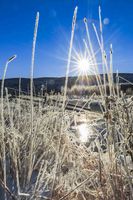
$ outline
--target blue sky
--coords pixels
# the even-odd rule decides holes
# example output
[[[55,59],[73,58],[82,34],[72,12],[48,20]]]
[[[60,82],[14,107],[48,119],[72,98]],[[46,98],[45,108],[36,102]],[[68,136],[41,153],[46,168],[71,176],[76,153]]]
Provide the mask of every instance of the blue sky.
[[[75,6],[78,6],[78,13],[77,22],[74,41],[74,45],[77,51],[83,51],[83,44],[82,39],[86,37],[83,21],[84,16],[88,19],[88,23],[90,30],[93,44],[96,51],[98,47],[91,25],[93,21],[98,27],[98,6],[101,2],[103,19],[105,23],[103,28],[104,30],[104,35],[105,47],[108,53],[110,43],[113,43],[114,59],[114,71],[119,70],[119,72],[133,72],[133,24],[132,26],[133,18],[133,0],[66,0],[4,0],[0,0],[0,76],[1,78],[6,60],[12,55],[17,54],[17,59],[8,67],[7,77],[29,77],[30,71],[31,56],[32,42],[36,12],[40,11],[40,17],[37,41],[35,61],[35,66],[34,77],[52,76],[65,76],[66,62],[68,51],[71,29],[71,24],[73,13]]]

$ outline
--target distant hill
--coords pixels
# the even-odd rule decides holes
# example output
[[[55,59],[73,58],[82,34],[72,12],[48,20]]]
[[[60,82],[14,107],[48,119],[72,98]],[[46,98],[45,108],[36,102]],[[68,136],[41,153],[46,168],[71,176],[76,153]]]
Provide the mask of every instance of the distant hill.
[[[52,91],[59,92],[60,92],[65,83],[65,77],[59,77],[61,78],[55,77],[44,77],[40,78],[34,78],[34,89],[37,94],[41,89],[42,88],[48,92]],[[76,84],[79,85],[87,85],[93,86],[98,84],[94,75],[89,75],[87,81],[86,78],[70,77],[69,76],[68,83],[68,87],[70,88]],[[9,93],[18,94],[19,86],[19,78],[10,78],[5,80],[5,87],[8,88]],[[133,83],[133,73],[120,73],[119,76],[119,80],[123,88],[123,89],[129,87],[129,86],[133,88],[133,85],[130,83]],[[30,79],[28,78],[21,78],[21,89],[25,94],[29,93],[30,89]],[[114,82],[116,82],[116,74],[113,74]],[[103,81],[103,76],[101,73],[101,78]],[[0,81],[0,87],[1,85],[1,79]]]

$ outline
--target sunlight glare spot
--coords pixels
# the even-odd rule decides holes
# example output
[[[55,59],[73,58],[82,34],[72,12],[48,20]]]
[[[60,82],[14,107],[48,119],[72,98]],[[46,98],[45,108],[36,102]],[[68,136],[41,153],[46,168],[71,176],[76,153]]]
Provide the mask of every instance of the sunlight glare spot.
[[[86,123],[84,123],[80,125],[79,124],[78,129],[79,133],[81,142],[87,142],[89,133],[89,131]]]

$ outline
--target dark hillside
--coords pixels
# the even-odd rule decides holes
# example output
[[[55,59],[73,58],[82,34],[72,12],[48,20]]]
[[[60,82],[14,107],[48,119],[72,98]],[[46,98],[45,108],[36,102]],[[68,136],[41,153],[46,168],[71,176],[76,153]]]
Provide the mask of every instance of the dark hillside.
[[[37,94],[38,93],[42,90],[40,89],[43,88],[43,90],[48,92],[52,91],[56,92],[60,92],[62,87],[64,86],[65,81],[65,77],[55,78],[57,77],[43,77],[41,78],[34,78],[34,90]],[[80,85],[91,86],[97,85],[96,79],[94,75],[89,75],[88,77],[88,81],[84,78],[73,77],[69,77],[68,83],[68,87],[70,88],[76,84],[76,85]],[[133,88],[133,85],[130,83],[133,83],[133,75],[131,72],[130,74],[126,73],[120,73],[119,76],[119,81],[123,90],[125,90],[130,87],[131,88]],[[5,80],[5,87],[8,88],[9,93],[16,94],[18,94],[19,86],[19,78],[10,78]],[[30,90],[30,79],[28,78],[22,78],[21,81],[21,89],[24,93],[28,94]],[[113,74],[114,80],[115,83],[116,81],[116,74]],[[100,75],[102,79],[103,79],[103,75]],[[1,79],[0,81],[0,87],[1,85]]]

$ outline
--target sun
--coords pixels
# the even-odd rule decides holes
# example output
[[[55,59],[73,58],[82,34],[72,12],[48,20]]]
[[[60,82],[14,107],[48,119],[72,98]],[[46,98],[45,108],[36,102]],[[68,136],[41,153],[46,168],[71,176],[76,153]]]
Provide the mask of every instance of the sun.
[[[74,50],[74,55],[72,55],[72,61],[71,59],[72,68],[71,72],[75,72],[78,76],[79,77],[88,77],[88,74],[91,74],[93,69],[93,58],[92,60],[91,56],[89,56],[86,50],[83,52],[77,52],[74,48],[75,52]]]
[[[87,72],[89,71],[89,60],[86,58],[82,58],[78,60],[78,68],[79,72],[83,75],[88,73]]]

